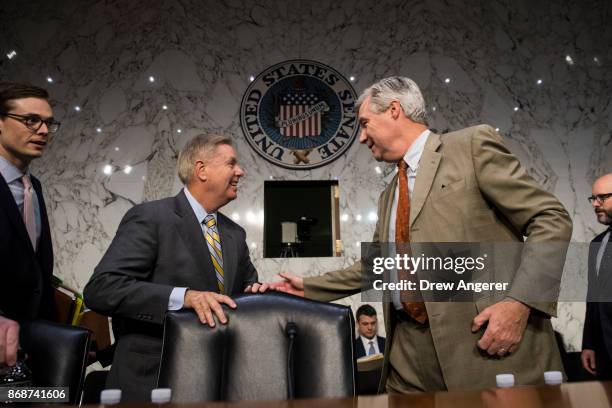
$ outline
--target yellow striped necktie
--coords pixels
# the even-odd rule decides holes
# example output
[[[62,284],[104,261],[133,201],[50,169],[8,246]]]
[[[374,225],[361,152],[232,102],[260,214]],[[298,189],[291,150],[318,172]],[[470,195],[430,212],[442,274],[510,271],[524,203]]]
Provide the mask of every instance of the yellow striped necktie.
[[[204,220],[204,223],[206,228],[205,237],[215,271],[218,285],[221,294],[225,293],[224,280],[223,260],[221,244],[215,219],[213,215],[207,215]]]

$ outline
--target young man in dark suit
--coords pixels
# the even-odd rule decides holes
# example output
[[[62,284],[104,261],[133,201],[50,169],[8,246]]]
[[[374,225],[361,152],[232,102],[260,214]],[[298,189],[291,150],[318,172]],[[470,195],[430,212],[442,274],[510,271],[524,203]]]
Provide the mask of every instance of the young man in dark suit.
[[[49,224],[40,181],[29,173],[29,166],[32,160],[41,157],[51,134],[59,130],[59,123],[53,119],[53,112],[48,100],[49,96],[46,90],[27,84],[0,81],[0,257],[2,264],[0,271],[0,363],[15,364],[19,345],[19,322],[36,318],[54,319],[55,309],[51,280],[53,271],[53,254]]]
[[[612,173],[603,176],[596,180],[592,188],[592,194],[589,199],[597,216],[598,222],[606,226],[606,230],[594,238],[589,248],[588,271],[588,287],[587,302],[583,336],[583,350],[581,356],[583,367],[589,372],[600,380],[612,380],[612,237]]]
[[[186,308],[194,310],[203,324],[215,326],[214,314],[222,324],[227,321],[220,304],[236,307],[230,296],[242,293],[246,287],[257,281],[257,271],[251,262],[244,229],[219,212],[220,208],[237,197],[237,185],[244,173],[239,164],[230,138],[218,135],[198,135],[188,142],[179,155],[178,174],[185,186],[177,196],[138,205],[128,211],[121,222],[115,237],[84,290],[85,302],[92,310],[113,317],[113,330],[118,343],[106,387],[123,389],[122,401],[148,401],[150,390],[155,388],[162,347],[163,324],[166,311]]]
[[[378,331],[376,310],[370,305],[365,304],[359,307],[356,313],[358,336],[355,340],[355,351],[357,359],[367,356],[379,354],[383,354],[385,347],[385,338],[377,335]]]

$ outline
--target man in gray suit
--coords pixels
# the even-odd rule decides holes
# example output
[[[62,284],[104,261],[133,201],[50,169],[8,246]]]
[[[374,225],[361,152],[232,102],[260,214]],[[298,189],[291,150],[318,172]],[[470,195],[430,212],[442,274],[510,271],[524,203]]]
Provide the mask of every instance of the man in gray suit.
[[[398,296],[383,306],[387,339],[380,391],[397,393],[495,387],[495,374],[503,372],[515,373],[517,384],[540,384],[545,370],[563,370],[549,318],[556,313],[556,296],[535,296],[547,292],[560,281],[563,260],[572,229],[568,213],[555,197],[540,187],[505,146],[501,137],[490,126],[480,125],[441,135],[431,132],[427,126],[424,100],[418,87],[410,78],[390,77],[381,80],[365,90],[359,98],[360,142],[366,144],[377,161],[397,163],[399,171],[380,196],[373,242],[418,243],[442,242],[507,243],[518,249],[525,236],[530,248],[539,251],[553,249],[544,256],[534,256],[525,251],[496,266],[511,278],[509,288],[473,302],[404,301]],[[287,282],[271,284],[275,288],[314,299],[328,301],[359,292],[362,288],[361,264],[357,263],[345,269],[307,278],[282,273]],[[264,291],[268,285],[253,285],[252,290]]]
[[[85,303],[92,309],[113,318],[113,329],[117,342],[114,360],[107,382],[107,387],[123,389],[123,401],[148,401],[150,390],[156,387],[156,377],[160,362],[164,316],[167,310],[193,309],[203,324],[215,326],[214,314],[222,324],[228,322],[220,304],[237,307],[229,295],[239,294],[248,286],[257,281],[257,271],[251,262],[244,229],[217,211],[237,196],[237,183],[244,173],[238,163],[231,139],[217,135],[198,135],[188,142],[179,155],[178,164],[179,177],[185,186],[177,196],[138,205],[128,211],[121,222],[115,237],[84,290]]]

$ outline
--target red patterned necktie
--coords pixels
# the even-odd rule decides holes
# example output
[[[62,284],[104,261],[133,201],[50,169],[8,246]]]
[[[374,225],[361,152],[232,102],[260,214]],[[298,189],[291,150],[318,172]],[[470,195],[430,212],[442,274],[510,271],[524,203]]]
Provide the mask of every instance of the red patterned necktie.
[[[410,204],[407,171],[408,165],[403,159],[398,163],[399,171],[399,187],[397,211],[396,216],[395,237],[396,247],[399,253],[401,247],[408,247],[400,244],[410,244]],[[428,319],[427,312],[423,301],[402,301],[401,303],[404,309],[409,316],[420,323],[425,323]]]

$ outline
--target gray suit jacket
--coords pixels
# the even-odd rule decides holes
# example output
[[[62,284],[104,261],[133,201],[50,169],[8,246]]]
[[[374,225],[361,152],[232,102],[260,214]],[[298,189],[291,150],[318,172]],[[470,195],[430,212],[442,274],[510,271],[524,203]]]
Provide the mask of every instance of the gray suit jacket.
[[[540,383],[545,370],[563,370],[548,316],[556,314],[556,299],[548,298],[543,302],[537,302],[537,293],[550,293],[550,284],[560,284],[562,265],[572,229],[572,223],[567,212],[555,197],[541,188],[530,176],[504,145],[500,137],[490,126],[481,125],[442,135],[430,134],[421,158],[411,202],[410,219],[410,242],[521,242],[525,235],[530,243],[544,242],[553,244],[539,248],[551,251],[540,256],[523,253],[506,254],[508,259],[500,273],[511,278],[511,286],[506,293],[497,292],[492,296],[473,302],[426,302],[430,329],[448,390],[495,387],[495,374],[503,372],[515,373],[518,384]],[[523,338],[517,351],[503,358],[491,358],[475,346],[485,329],[471,333],[472,319],[486,307],[508,296],[533,307]],[[304,279],[305,297],[321,300],[332,300],[358,292],[362,286],[360,262],[350,267],[317,277]],[[374,242],[388,242],[390,216],[397,179],[397,175],[380,196]],[[396,320],[390,303],[384,303],[384,309],[387,338],[381,392],[384,388]],[[408,360],[402,364],[414,364]]]
[[[115,237],[84,290],[84,296],[87,306],[99,313],[113,317],[113,329],[117,342],[117,347],[107,386],[123,389],[122,401],[148,401],[150,390],[155,387],[160,360],[164,317],[167,310],[170,293],[174,287],[187,287],[194,290],[219,292],[213,265],[199,223],[182,190],[177,196],[138,205],[128,211],[121,222]],[[223,215],[218,213],[218,226],[222,245],[226,294],[231,295],[242,293],[247,285],[257,281],[257,271],[251,262],[244,229]]]

